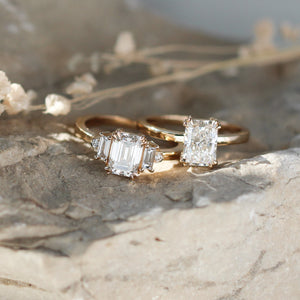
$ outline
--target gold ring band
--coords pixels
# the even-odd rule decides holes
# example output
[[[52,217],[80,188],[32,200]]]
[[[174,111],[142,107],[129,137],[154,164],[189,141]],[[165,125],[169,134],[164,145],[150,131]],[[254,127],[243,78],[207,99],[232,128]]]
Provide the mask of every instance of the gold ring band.
[[[104,125],[109,125],[114,126],[117,128],[128,128],[135,129],[137,128],[136,121],[131,120],[127,118],[115,115],[86,115],[88,116],[79,117],[76,121],[75,126],[76,132],[81,138],[90,143],[97,135],[97,132],[93,131],[92,127]]]
[[[149,116],[138,120],[137,125],[140,130],[144,133],[154,137],[166,140],[180,143],[184,142],[184,131],[171,130],[162,126],[167,125],[183,125],[188,118],[188,116],[178,115],[160,115],[158,116]],[[247,142],[249,138],[249,131],[245,128],[223,121],[218,121],[220,126],[218,135],[217,144],[221,146],[223,145],[238,144]]]

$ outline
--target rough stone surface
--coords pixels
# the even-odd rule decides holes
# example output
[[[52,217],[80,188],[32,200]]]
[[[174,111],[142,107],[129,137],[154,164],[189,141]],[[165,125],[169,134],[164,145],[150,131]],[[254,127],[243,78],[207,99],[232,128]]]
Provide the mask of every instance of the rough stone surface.
[[[172,84],[143,90],[101,103],[89,110],[76,112],[65,118],[52,117],[38,113],[11,117],[0,116],[0,298],[5,300],[74,299],[292,299],[300,298],[300,197],[300,149],[299,70],[296,65],[291,72],[277,72],[287,69],[281,67],[239,70],[237,77],[228,77],[223,74],[214,74],[183,84]],[[215,117],[249,127],[252,135],[249,144],[219,148],[218,153],[219,167],[212,170],[182,168],[176,161],[157,164],[155,174],[143,174],[134,181],[116,176],[107,176],[100,161],[93,161],[94,151],[73,135],[73,126],[76,116],[98,110],[102,113],[114,113],[132,117],[155,113],[193,113],[197,117]],[[115,71],[110,77],[100,73],[97,78],[101,83],[101,88],[124,84],[145,78],[150,75],[143,65]],[[56,61],[57,69],[52,74],[49,68],[37,69],[37,74],[45,70],[45,76],[55,76],[59,84],[54,87],[58,90],[65,84],[62,73],[65,65]],[[201,42],[204,37],[193,34],[182,37],[180,31],[175,33],[165,24],[171,40]],[[165,37],[157,30],[152,33],[156,41],[164,42]],[[27,84],[36,84],[35,73],[27,79]],[[77,43],[77,51],[81,51],[86,43]],[[113,44],[109,38],[105,43],[107,48],[112,48]],[[22,8],[20,2],[0,1],[0,6],[4,3],[16,3]],[[91,51],[95,51],[94,41],[87,47]],[[28,10],[35,8],[32,1],[28,1]],[[45,92],[49,87],[43,87],[38,91]],[[1,43],[1,55],[6,51]],[[42,78],[36,85],[45,84]],[[21,80],[25,76],[16,72]],[[122,24],[128,24],[125,18]],[[92,8],[96,1],[91,1]]]

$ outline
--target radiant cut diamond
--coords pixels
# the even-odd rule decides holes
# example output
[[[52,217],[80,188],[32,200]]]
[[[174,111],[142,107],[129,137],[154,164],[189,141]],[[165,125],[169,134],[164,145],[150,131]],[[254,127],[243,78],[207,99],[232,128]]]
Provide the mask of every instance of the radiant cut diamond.
[[[106,169],[113,174],[129,177],[137,176],[139,172],[144,150],[144,137],[142,136],[120,131],[118,131],[113,135],[112,142],[108,162]]]
[[[208,166],[210,167],[216,164],[216,155],[219,124],[217,120],[205,120],[188,118],[185,123],[184,146],[183,151],[181,155],[181,162],[188,164],[191,166]]]

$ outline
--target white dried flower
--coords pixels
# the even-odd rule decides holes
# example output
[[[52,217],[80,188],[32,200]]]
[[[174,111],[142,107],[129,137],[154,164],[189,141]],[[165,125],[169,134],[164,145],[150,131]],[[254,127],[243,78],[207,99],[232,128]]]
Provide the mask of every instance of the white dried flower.
[[[114,47],[114,52],[118,55],[125,56],[133,53],[136,49],[136,44],[132,33],[128,31],[123,31],[125,32],[121,32],[118,36]]]
[[[60,95],[54,94],[48,94],[45,100],[46,110],[44,113],[51,114],[55,116],[61,115],[65,115],[69,113],[71,109],[71,104],[70,100]]]
[[[70,95],[79,95],[88,94],[92,92],[93,91],[93,87],[97,85],[97,82],[93,75],[89,73],[87,73],[75,78],[75,81],[68,85],[66,89],[66,93]]]
[[[87,94],[91,93],[93,89],[91,85],[88,83],[81,81],[77,81],[73,82],[69,85],[68,85],[66,89],[66,93],[70,95],[80,95]]]
[[[30,98],[24,90],[22,86],[20,84],[14,83],[10,85],[10,91],[6,96],[4,99],[3,103],[8,114],[16,114],[22,111],[25,111],[29,109],[31,103],[31,99]]]
[[[266,20],[262,20],[256,23],[254,30],[255,36],[255,44],[272,45],[273,45],[273,40],[275,31],[274,27],[275,27],[273,22],[271,20],[265,19]]]
[[[93,75],[90,73],[86,73],[80,76],[76,77],[76,81],[80,81],[88,83],[93,87],[95,87],[97,84],[97,82]]]
[[[37,98],[37,92],[33,90],[31,90],[31,89],[27,91],[27,95],[29,98],[31,102]]]
[[[78,68],[85,60],[85,58],[83,54],[79,53],[75,54],[69,59],[69,60],[67,64],[68,69],[72,72],[75,72]]]
[[[296,41],[300,36],[300,29],[296,27],[294,27],[290,24],[287,22],[285,22],[280,25],[280,30],[282,37],[288,40],[292,41]]]
[[[10,91],[11,87],[11,84],[6,75],[3,71],[0,71],[0,100],[3,100]]]
[[[271,52],[277,51],[274,42],[274,34],[275,32],[274,27],[274,23],[270,20],[266,19],[261,21],[257,22],[254,28],[254,35],[255,37],[253,43],[249,45],[243,46],[241,46],[238,50],[238,56],[242,58],[245,58],[253,56],[265,55]]]
[[[94,52],[90,57],[90,67],[92,72],[97,73],[100,71],[101,65],[101,57],[100,53],[96,52]]]

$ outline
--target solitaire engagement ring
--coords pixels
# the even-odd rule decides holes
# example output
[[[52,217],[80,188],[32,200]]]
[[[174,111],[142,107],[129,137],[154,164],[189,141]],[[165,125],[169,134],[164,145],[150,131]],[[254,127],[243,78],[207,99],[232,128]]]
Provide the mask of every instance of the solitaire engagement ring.
[[[249,131],[242,127],[222,121],[217,120],[212,118],[208,120],[202,119],[196,119],[189,116],[175,115],[163,115],[159,116],[151,116],[138,120],[138,128],[144,133],[156,138],[162,139],[179,143],[183,143],[183,150],[180,157],[180,161],[185,165],[193,166],[200,167],[198,166],[211,167],[217,165],[217,145],[226,145],[244,143],[248,141],[249,137]],[[170,127],[171,125],[184,126],[184,131],[172,130],[164,127]]]

